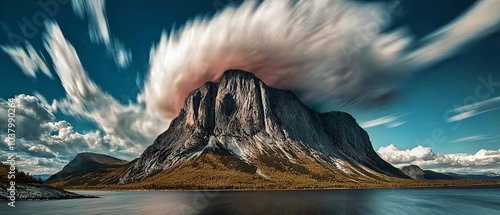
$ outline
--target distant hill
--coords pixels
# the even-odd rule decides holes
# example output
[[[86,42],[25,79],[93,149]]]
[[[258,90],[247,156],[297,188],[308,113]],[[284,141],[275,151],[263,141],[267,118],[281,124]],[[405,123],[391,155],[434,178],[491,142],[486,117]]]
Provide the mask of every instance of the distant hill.
[[[492,172],[478,173],[473,174],[469,173],[453,173],[449,172],[441,173],[429,170],[424,170],[419,167],[420,166],[414,165],[407,166],[401,167],[401,171],[413,179],[420,180],[424,179],[429,180],[500,180],[500,174],[494,173]]]
[[[95,185],[115,182],[114,171],[122,168],[127,168],[128,161],[123,160],[106,155],[86,152],[76,155],[74,159],[67,164],[61,171],[49,177],[45,182],[45,183],[57,186],[69,186],[77,184]],[[121,172],[116,172],[117,174]]]

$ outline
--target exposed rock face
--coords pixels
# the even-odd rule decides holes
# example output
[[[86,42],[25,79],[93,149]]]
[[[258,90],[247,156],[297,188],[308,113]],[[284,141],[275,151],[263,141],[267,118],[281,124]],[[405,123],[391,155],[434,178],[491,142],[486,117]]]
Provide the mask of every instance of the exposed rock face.
[[[408,165],[410,166],[405,166],[401,168],[401,171],[410,177],[410,178],[415,179],[424,179],[425,174],[423,170],[419,167],[415,165]]]
[[[66,191],[62,189],[56,188],[50,186],[38,184],[16,184],[16,199],[21,200],[40,200],[59,199],[63,199],[86,198],[96,198],[91,196],[85,196],[71,192]],[[7,200],[9,195],[7,192],[7,185],[0,184],[0,200]]]
[[[401,168],[401,171],[411,178],[414,179],[419,180],[426,179],[430,180],[441,179],[445,179],[449,180],[456,179],[455,177],[445,174],[432,171],[428,170],[424,170],[419,167],[420,166],[412,165],[408,165],[410,166],[405,166]]]
[[[387,176],[406,177],[406,175],[383,160],[376,154],[366,133],[349,114],[341,112],[333,112],[317,114],[302,103],[292,92],[270,88],[252,74],[246,72],[233,70],[225,73],[219,83],[208,83],[191,93],[187,98],[179,116],[172,121],[169,129],[159,136],[155,141],[120,178],[120,183],[129,183],[143,180],[157,173],[167,171],[183,161],[191,160],[208,151],[229,154],[254,167],[259,174],[265,175],[261,170],[270,165],[275,169],[280,169],[279,165],[286,163],[296,164],[306,160],[320,164],[334,175],[340,175],[357,180],[361,178],[375,178]]]
[[[72,180],[77,180],[79,184],[81,180],[88,183],[98,178],[95,174],[102,172],[108,172],[121,167],[129,163],[127,161],[119,159],[109,156],[101,154],[89,153],[87,152],[78,154],[75,158],[66,165],[64,167],[61,171],[53,175],[46,180],[45,183],[50,184],[54,184],[60,182],[64,182],[72,185]],[[77,183],[76,181],[73,183]]]

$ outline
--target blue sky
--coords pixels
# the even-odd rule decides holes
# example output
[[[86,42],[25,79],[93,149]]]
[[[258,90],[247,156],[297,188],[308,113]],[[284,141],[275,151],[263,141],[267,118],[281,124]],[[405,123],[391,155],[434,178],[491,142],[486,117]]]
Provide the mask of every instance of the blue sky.
[[[19,136],[19,152],[24,169],[36,173],[53,173],[77,153],[83,151],[94,151],[131,159],[139,154],[168,124],[169,118],[158,120],[158,115],[145,113],[148,101],[144,102],[141,96],[154,63],[152,53],[162,44],[160,40],[162,33],[181,28],[190,20],[200,16],[210,20],[214,13],[228,5],[239,5],[239,1],[216,0],[212,1],[158,1],[108,0],[103,7],[79,1],[43,1],[56,3],[58,10],[52,16],[35,1],[0,0],[0,45],[5,48],[0,53],[0,71],[2,75],[0,98],[4,101],[14,97],[24,101],[26,113],[21,112],[22,122],[43,128],[32,138]],[[480,170],[499,172],[500,154],[500,108],[500,73],[500,32],[492,32],[453,52],[447,57],[404,78],[390,94],[387,99],[368,105],[341,106],[322,100],[316,108],[322,111],[343,110],[353,114],[360,124],[369,132],[374,148],[387,160],[396,165],[412,163],[440,171],[470,171],[475,169],[464,160],[473,160]],[[472,7],[478,2],[461,0],[420,1],[402,0],[394,6],[389,24],[384,32],[403,27],[417,40],[448,24]],[[36,77],[28,76],[5,49],[19,47],[26,48],[29,43],[42,58],[50,72],[52,78],[35,68]],[[64,79],[65,71],[57,71],[54,65],[61,61],[47,50],[55,50],[59,28],[64,37],[61,47],[74,47],[83,72],[68,73]],[[89,88],[92,96],[71,94],[71,85],[83,84],[87,87],[94,83],[99,89]],[[106,31],[110,36],[107,40],[99,27],[99,20],[93,12],[102,10],[106,20]],[[32,35],[24,34],[21,27],[26,20],[34,24]],[[151,119],[151,125],[138,125],[138,121]],[[54,115],[43,120],[35,119],[40,114]],[[121,53],[127,57],[120,63],[115,58]],[[21,43],[11,39],[13,34],[23,38]],[[79,101],[88,105],[82,110],[78,110]],[[142,129],[149,129],[147,134],[134,134]],[[39,27],[32,20],[42,16]],[[71,79],[76,74],[85,74],[78,80]],[[88,99],[103,102],[95,106]],[[48,48],[44,46],[44,42],[55,42]],[[80,141],[82,145],[70,146],[66,146]],[[392,155],[400,155],[405,159],[399,160]],[[445,162],[441,160],[454,159],[458,162]],[[60,138],[46,136],[47,132]],[[79,8],[84,16],[77,16]],[[74,65],[65,69],[75,69]],[[67,131],[67,137],[61,131]],[[62,52],[66,57],[69,52]],[[131,117],[123,119],[119,116]]]

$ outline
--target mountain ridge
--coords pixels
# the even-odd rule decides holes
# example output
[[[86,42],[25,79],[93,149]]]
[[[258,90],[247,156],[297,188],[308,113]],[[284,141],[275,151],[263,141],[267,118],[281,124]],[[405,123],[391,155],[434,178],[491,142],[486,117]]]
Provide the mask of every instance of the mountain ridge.
[[[168,170],[177,164],[198,156],[208,149],[215,146],[261,171],[271,165],[273,169],[281,169],[280,165],[294,166],[297,161],[307,159],[336,175],[342,175],[347,180],[378,180],[385,177],[394,177],[407,178],[405,174],[380,158],[373,149],[367,133],[360,127],[352,116],[343,112],[316,113],[301,102],[292,92],[268,87],[251,73],[237,70],[231,70],[224,73],[219,83],[207,83],[198,89],[190,93],[180,114],[172,121],[168,130],[158,136],[156,140],[120,178],[120,184],[138,182]],[[282,161],[277,163],[273,159]]]

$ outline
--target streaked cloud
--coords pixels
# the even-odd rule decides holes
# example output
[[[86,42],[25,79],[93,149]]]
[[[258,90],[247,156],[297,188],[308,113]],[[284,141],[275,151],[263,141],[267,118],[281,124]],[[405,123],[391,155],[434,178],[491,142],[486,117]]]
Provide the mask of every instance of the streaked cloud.
[[[500,140],[500,135],[494,135],[490,134],[488,135],[478,135],[470,136],[459,138],[455,140],[451,141],[452,142],[470,142],[487,141],[496,140]]]
[[[27,95],[19,95],[14,98],[19,104],[16,114],[16,124],[20,129],[16,130],[17,140],[17,149],[24,161],[19,164],[24,169],[38,173],[53,173],[58,170],[77,153],[88,151],[107,154],[125,159],[133,159],[140,155],[146,146],[150,145],[157,136],[167,128],[169,123],[161,118],[144,110],[144,104],[131,101],[128,105],[123,105],[113,97],[104,91],[95,83],[89,77],[82,65],[74,48],[65,38],[61,30],[57,24],[49,22],[45,25],[48,31],[44,40],[44,44],[54,64],[53,67],[66,93],[66,97],[49,103],[45,97],[37,93],[38,97]],[[69,122],[56,119],[55,114],[56,110],[78,119],[92,121],[97,125],[99,130],[88,131],[84,133],[77,132]],[[5,134],[1,132],[7,130],[0,125],[0,150],[6,152]],[[0,114],[5,117],[8,106],[6,100],[0,99]],[[37,168],[30,167],[31,164],[41,165]]]
[[[137,155],[141,154],[145,147],[151,144],[156,137],[168,127],[168,122],[159,117],[153,113],[147,111],[143,109],[144,104],[132,101],[126,105],[122,104],[109,94],[105,92],[91,80],[83,67],[73,46],[67,41],[58,25],[54,23],[47,23],[47,29],[48,33],[45,39],[45,46],[51,57],[54,63],[54,68],[66,93],[66,98],[60,100],[54,101],[51,106],[55,106],[59,112],[60,111],[67,115],[85,119],[95,122],[104,133],[104,138],[118,148],[113,150],[122,150],[127,153]]]
[[[493,33],[500,29],[500,5],[500,1],[496,0],[479,0],[469,10],[453,21],[428,35],[419,41],[421,45],[416,49],[400,56],[401,62],[415,69],[423,69],[431,66],[441,61],[454,55],[472,43]]]
[[[443,172],[472,173],[491,172],[500,173],[500,150],[493,150],[481,149],[473,154],[462,153],[458,154],[442,154],[434,153],[431,147],[416,146],[414,148],[402,150],[398,148],[393,144],[387,146],[378,148],[377,152],[383,159],[392,164],[399,167],[412,164],[420,166],[424,169],[428,169]]]
[[[110,32],[109,27],[108,21],[106,13],[106,0],[72,0],[72,4],[73,10],[80,18],[84,19],[88,19],[89,36],[94,43],[100,44],[104,44],[107,50],[108,54],[112,57],[116,64],[121,68],[126,68],[130,63],[132,59],[132,54],[130,50],[126,49],[122,42],[117,39],[112,37]]]
[[[395,128],[403,125],[407,123],[408,122],[392,122],[394,123],[390,123],[386,126],[390,128]]]
[[[385,125],[389,128],[393,128],[398,127],[405,124],[407,122],[399,120],[404,116],[408,114],[404,114],[402,115],[391,115],[382,117],[372,120],[361,123],[360,126],[365,129],[379,126],[384,125]]]
[[[46,64],[45,60],[42,54],[36,51],[30,43],[26,42],[26,47],[8,46],[0,46],[1,49],[12,58],[12,59],[22,70],[26,75],[35,78],[37,73],[35,72],[40,71],[52,79],[53,77],[49,69]]]
[[[92,1],[84,0],[72,0],[72,6],[74,11],[79,17],[83,19],[87,18],[89,21],[89,32],[91,40],[94,42],[110,45],[111,41],[109,30],[108,22],[106,14],[106,4],[105,0],[90,0]]]
[[[500,103],[500,96],[489,99],[477,102],[467,105],[459,107],[454,109],[453,112],[455,115],[452,116],[447,119],[448,122],[454,122],[464,120],[472,117],[477,115],[493,111],[500,109],[498,106]]]
[[[236,7],[228,7],[213,17],[199,17],[178,30],[163,34],[158,44],[151,49],[150,69],[144,95],[151,105],[168,118],[178,114],[188,93],[209,81],[217,81],[226,69],[240,69],[250,71],[270,86],[295,92],[305,103],[319,108],[318,103],[328,103],[330,108],[345,110],[354,105],[364,107],[363,104],[381,104],[391,95],[398,92],[400,87],[413,73],[432,66],[456,54],[472,43],[497,31],[500,26],[500,0],[480,0],[460,17],[418,40],[411,32],[403,28],[390,31],[384,31],[391,23],[392,12],[382,2],[350,1],[301,1],[284,0],[280,1],[248,1]]]

